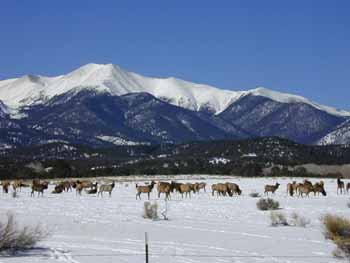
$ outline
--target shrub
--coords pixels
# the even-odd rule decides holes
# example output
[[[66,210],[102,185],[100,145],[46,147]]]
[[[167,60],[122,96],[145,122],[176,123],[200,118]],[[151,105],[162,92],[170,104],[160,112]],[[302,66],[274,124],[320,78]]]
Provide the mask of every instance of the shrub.
[[[286,217],[283,213],[273,212],[271,212],[270,215],[271,222],[271,226],[288,226],[289,224]]]
[[[302,216],[301,216],[295,212],[294,211],[291,215],[290,225],[296,226],[299,227],[305,227],[310,224],[310,220],[309,220],[306,218]]]
[[[17,251],[29,249],[33,248],[36,244],[44,239],[48,236],[48,233],[43,230],[40,226],[32,227],[26,226],[22,228],[19,227],[16,222],[13,214],[9,213],[7,215],[7,220],[4,222],[0,222],[0,252],[14,253]]]
[[[261,198],[257,203],[256,205],[259,210],[275,210],[279,208],[279,202],[274,200],[270,198],[264,199],[265,198]]]
[[[253,192],[248,195],[253,198],[257,198],[260,197],[260,194],[256,192]]]
[[[325,229],[324,234],[325,238],[331,240],[336,244],[337,248],[334,252],[334,255],[338,257],[342,257],[350,259],[350,220],[344,217],[328,214],[321,218]]]
[[[158,219],[158,207],[157,203],[152,204],[149,202],[145,202],[144,205],[144,213],[143,217],[149,219],[155,220]]]

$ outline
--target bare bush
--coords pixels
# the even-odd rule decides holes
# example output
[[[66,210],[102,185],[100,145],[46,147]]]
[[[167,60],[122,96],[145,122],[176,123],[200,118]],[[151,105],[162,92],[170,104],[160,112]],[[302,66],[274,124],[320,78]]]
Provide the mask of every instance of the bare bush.
[[[259,198],[260,196],[261,195],[257,192],[251,192],[249,195],[250,197],[255,198]]]
[[[259,210],[275,210],[279,209],[279,202],[274,200],[270,198],[264,199],[265,198],[261,198],[257,203],[256,205]]]
[[[270,214],[271,226],[288,226],[289,224],[286,217],[283,213],[277,212],[271,212]]]
[[[20,228],[16,223],[14,215],[8,212],[6,222],[0,222],[0,252],[14,253],[17,251],[29,249],[33,248],[36,244],[44,239],[48,236],[48,233],[42,229],[39,225],[34,227],[27,226]]]
[[[294,211],[291,215],[290,224],[291,225],[299,227],[305,227],[310,224],[310,220],[300,215],[295,212]]]
[[[144,202],[144,213],[143,217],[149,219],[155,220],[158,219],[158,207],[157,203],[150,204],[152,203],[149,202]]]
[[[350,220],[344,217],[328,214],[321,218],[325,229],[324,234],[325,238],[331,240],[336,244],[337,248],[333,253],[334,256],[339,257],[346,258],[350,261]]]

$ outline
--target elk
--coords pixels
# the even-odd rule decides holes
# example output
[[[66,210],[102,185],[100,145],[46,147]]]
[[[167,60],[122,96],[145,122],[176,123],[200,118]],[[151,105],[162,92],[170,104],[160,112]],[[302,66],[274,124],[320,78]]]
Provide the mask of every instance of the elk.
[[[197,183],[199,182],[195,183],[194,186],[195,192],[200,193],[198,192],[202,189],[204,189],[204,192],[206,192],[206,183],[204,182]]]
[[[81,195],[82,190],[84,189],[84,185],[83,184],[79,182],[80,183],[75,183],[76,195]]]
[[[58,186],[57,184],[52,192],[54,194],[59,194],[63,192],[64,190],[64,186],[62,184],[58,184]]]
[[[293,183],[288,183],[287,186],[287,195],[293,196],[295,192],[296,194],[297,190],[297,185],[296,181],[293,181]]]
[[[312,187],[313,186],[312,182],[306,179],[304,179],[303,183],[304,185]]]
[[[6,180],[2,181],[1,183],[3,191],[3,193],[8,193],[9,187],[10,186],[10,182]]]
[[[350,182],[349,181],[346,185],[346,190],[348,194],[349,192],[350,186]]]
[[[345,186],[344,182],[338,177],[337,180],[337,194],[339,194],[339,190],[340,190],[340,194],[344,194],[343,193]]]
[[[312,192],[314,192],[314,187],[312,185],[308,184],[304,184],[306,183],[302,184],[299,184],[298,186],[299,196],[303,197],[303,194],[306,194],[307,197],[309,197],[309,193]]]
[[[17,192],[17,188],[19,188],[21,192],[22,183],[23,184],[22,180],[15,180],[12,184],[12,185],[14,192]]]
[[[76,195],[81,195],[82,190],[88,188],[93,189],[94,186],[96,186],[96,184],[94,184],[90,181],[83,181],[77,180],[76,182],[72,183],[72,187],[76,189]]]
[[[73,183],[69,181],[63,181],[58,184],[61,185],[63,189],[65,192],[72,191],[72,187]]]
[[[275,192],[278,188],[280,184],[278,183],[274,184],[276,185],[265,185],[265,186],[264,190],[265,188],[264,194],[267,195],[268,195],[269,192],[272,192],[272,194],[275,194]]]
[[[157,187],[158,194],[158,198],[160,198],[160,194],[163,193],[165,194],[165,198],[166,200],[170,199],[170,193],[173,189],[172,185],[170,183],[166,182],[158,182]]]
[[[195,191],[194,190],[193,184],[188,183],[186,184],[181,184],[179,188],[180,189],[180,193],[181,193],[183,199],[183,195],[185,192],[185,196],[187,199],[188,194],[191,199],[191,191]]]
[[[98,182],[94,183],[96,184],[93,184],[92,188],[87,190],[86,188],[85,191],[87,194],[96,194],[97,192],[97,188]]]
[[[100,194],[102,198],[103,195],[103,192],[108,192],[110,197],[111,197],[111,194],[115,186],[115,182],[113,180],[112,184],[107,184],[101,185],[98,192],[98,197]]]
[[[232,194],[242,195],[240,194],[242,193],[241,189],[240,189],[238,184],[227,182],[226,184],[228,189],[232,192]]]
[[[181,183],[178,183],[174,181],[171,181],[170,186],[171,184],[171,191],[172,193],[175,189],[177,192],[180,192],[180,187]]]
[[[315,183],[313,187],[314,189],[314,193],[316,196],[316,192],[318,196],[320,192],[323,196],[326,196],[327,194],[324,188],[324,184],[322,180],[321,182]]]
[[[137,201],[138,197],[141,201],[141,193],[147,193],[148,196],[148,200],[150,200],[150,193],[151,193],[153,189],[155,184],[157,184],[153,181],[151,181],[150,185],[140,186],[136,184],[136,191],[137,189],[136,198]]]
[[[40,182],[39,180],[35,179],[34,179],[32,183],[32,187],[31,196],[34,196],[34,192],[38,192],[38,197],[40,196],[40,192],[43,197],[43,194],[44,190],[48,189],[48,182]]]
[[[214,192],[218,193],[217,194],[217,198],[219,195],[226,196],[227,193],[230,196],[232,196],[232,192],[231,191],[226,184],[220,183],[216,184],[213,184],[212,187],[212,196],[214,196]]]

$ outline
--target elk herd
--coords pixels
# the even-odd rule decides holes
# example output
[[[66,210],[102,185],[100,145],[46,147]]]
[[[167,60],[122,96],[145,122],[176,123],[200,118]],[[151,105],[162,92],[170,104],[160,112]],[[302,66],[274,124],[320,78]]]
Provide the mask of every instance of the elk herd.
[[[202,189],[205,193],[207,185],[205,182],[185,183],[181,183],[174,181],[166,182],[168,181],[151,181],[150,183],[136,184],[136,199],[141,199],[142,194],[146,195],[149,200],[152,191],[156,188],[158,198],[164,196],[166,200],[170,199],[172,194],[176,193],[180,194],[182,198],[191,198],[191,194],[199,193]],[[110,197],[115,186],[115,182],[99,185],[99,183],[88,180],[65,180],[56,182],[51,194],[61,194],[64,192],[71,192],[74,188],[77,195],[82,195],[82,192],[89,195],[95,194],[102,197],[103,193],[107,193]],[[324,180],[314,183],[306,179],[301,182],[294,181],[286,185],[286,192],[288,196],[309,197],[310,193],[314,193],[314,196],[319,195],[326,196]],[[49,186],[49,182],[43,180],[35,179],[28,183],[22,180],[15,180],[12,182],[5,180],[1,181],[1,185],[4,193],[8,193],[11,185],[14,192],[21,191],[23,187],[31,188],[31,196],[34,196],[35,192],[42,196]],[[242,190],[238,184],[230,182],[224,183],[216,183],[211,185],[211,196],[225,196],[242,195]],[[337,178],[337,194],[342,194],[349,193],[350,187],[350,181],[346,184],[341,178]],[[278,190],[280,185],[278,182],[273,185],[265,185],[263,189],[266,197],[270,193],[274,194]]]
[[[169,200],[172,193],[176,192],[181,194],[182,198],[185,196],[187,199],[187,197],[191,197],[191,192],[194,193],[199,193],[202,188],[205,192],[206,190],[206,184],[205,182],[187,183],[178,183],[174,181],[168,182],[161,182],[160,180],[157,184],[155,181],[151,181],[151,183],[146,185],[140,185],[136,184],[136,199],[141,199],[141,195],[142,193],[147,194],[148,199],[150,199],[150,195],[155,185],[157,186],[158,198],[160,198],[162,193],[166,200]]]
[[[98,182],[93,183],[92,181],[88,180],[77,180],[75,181],[65,180],[63,181],[56,182],[54,188],[51,193],[54,194],[60,194],[64,192],[71,192],[74,188],[77,195],[81,195],[83,190],[84,190],[86,194],[95,194],[102,197],[104,192],[108,193],[110,197],[115,185],[114,181],[109,184],[102,184],[98,189]],[[22,187],[26,187],[31,188],[31,196],[34,196],[35,192],[37,192],[39,196],[43,196],[45,190],[47,190],[49,186],[49,182],[43,180],[35,179],[30,183],[26,183],[22,180],[16,180],[11,183],[10,181],[6,180],[1,181],[1,185],[4,193],[8,193],[11,184],[14,192],[21,191]]]

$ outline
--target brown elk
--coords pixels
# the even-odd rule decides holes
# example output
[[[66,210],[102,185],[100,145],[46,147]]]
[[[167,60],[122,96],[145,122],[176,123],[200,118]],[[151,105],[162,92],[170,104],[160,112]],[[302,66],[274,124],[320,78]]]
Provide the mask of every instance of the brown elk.
[[[88,194],[96,194],[97,192],[97,188],[98,182],[97,182],[94,184],[93,185],[91,189],[85,189],[85,192]]]
[[[316,192],[318,196],[320,192],[323,196],[326,196],[327,194],[324,188],[324,184],[322,180],[321,182],[319,182],[315,183],[313,187],[314,189],[314,193],[316,196]]]
[[[303,184],[303,185],[312,187],[313,186],[312,182],[306,179],[304,179]]]
[[[166,200],[170,199],[170,193],[173,189],[172,184],[171,184],[167,182],[158,182],[157,187],[158,194],[158,198],[160,198],[161,193],[164,193],[165,194],[165,198]]]
[[[278,188],[280,184],[278,183],[274,184],[276,185],[265,185],[265,186],[264,190],[265,188],[264,194],[267,195],[268,195],[269,192],[272,192],[272,194],[275,194],[275,192]]]
[[[73,183],[67,180],[65,181],[63,181],[59,183],[65,192],[72,191],[72,187]]]
[[[346,190],[348,194],[349,192],[350,186],[350,182],[349,181],[346,185]]]
[[[34,196],[34,192],[38,192],[38,197],[39,197],[41,193],[42,197],[43,195],[44,190],[48,189],[48,182],[40,182],[40,180],[36,179],[34,179],[32,183],[32,187],[31,196]]]
[[[77,180],[77,181],[72,183],[72,187],[76,189],[76,195],[81,195],[82,190],[85,189],[89,188],[91,189],[93,188],[95,184],[94,185],[91,181],[85,180],[87,181],[83,181]]]
[[[314,187],[311,185],[307,183],[305,185],[305,183],[303,184],[298,184],[298,189],[299,195],[297,195],[303,197],[304,193],[308,198],[310,193],[310,192],[314,192]]]
[[[240,189],[238,184],[234,183],[227,182],[226,184],[228,188],[232,193],[232,194],[236,194],[241,195],[242,192],[241,189]]]
[[[136,199],[138,199],[138,197],[141,201],[141,194],[143,193],[147,193],[148,196],[148,200],[150,200],[150,193],[151,193],[153,189],[155,184],[157,184],[153,181],[151,181],[150,185],[140,186],[136,184],[136,188],[137,192],[136,195]]]
[[[204,189],[204,192],[206,192],[206,183],[204,182],[197,183],[199,182],[195,183],[194,186],[195,192],[199,193],[201,189]]]
[[[62,184],[58,184],[58,186],[57,184],[52,192],[54,194],[59,194],[63,192],[64,190],[64,188]]]
[[[22,183],[23,184],[22,180],[14,180],[14,183],[13,181],[12,185],[14,192],[17,192],[18,187],[19,188],[21,192]]]
[[[215,191],[217,194],[217,198],[219,195],[226,196],[227,193],[230,196],[232,196],[232,192],[231,191],[226,184],[220,183],[216,184],[214,184],[211,186],[212,190],[212,196],[214,196]]]
[[[345,185],[343,181],[339,178],[337,178],[337,194],[339,194],[339,190],[340,190],[340,194],[343,194],[345,187]]]
[[[288,183],[287,186],[287,195],[293,196],[295,192],[296,194],[297,190],[297,185],[296,181],[293,181],[293,183]]]
[[[172,193],[175,189],[177,191],[175,192],[180,192],[180,187],[181,183],[178,183],[174,181],[171,181],[170,186],[171,184],[171,191]]]
[[[185,184],[181,184],[179,188],[180,189],[180,193],[181,193],[183,199],[184,192],[185,194],[186,199],[188,195],[191,199],[191,191],[194,191],[194,185],[189,183]]]
[[[10,182],[6,180],[3,180],[1,183],[3,191],[3,193],[8,193],[9,188],[10,184]]]
[[[101,185],[98,192],[98,197],[100,194],[102,198],[103,195],[103,192],[108,192],[110,197],[111,197],[111,194],[115,186],[115,182],[113,180],[112,184],[107,184]]]
[[[74,187],[76,190],[76,195],[81,195],[82,190],[84,189],[84,185],[80,183],[75,183]]]

